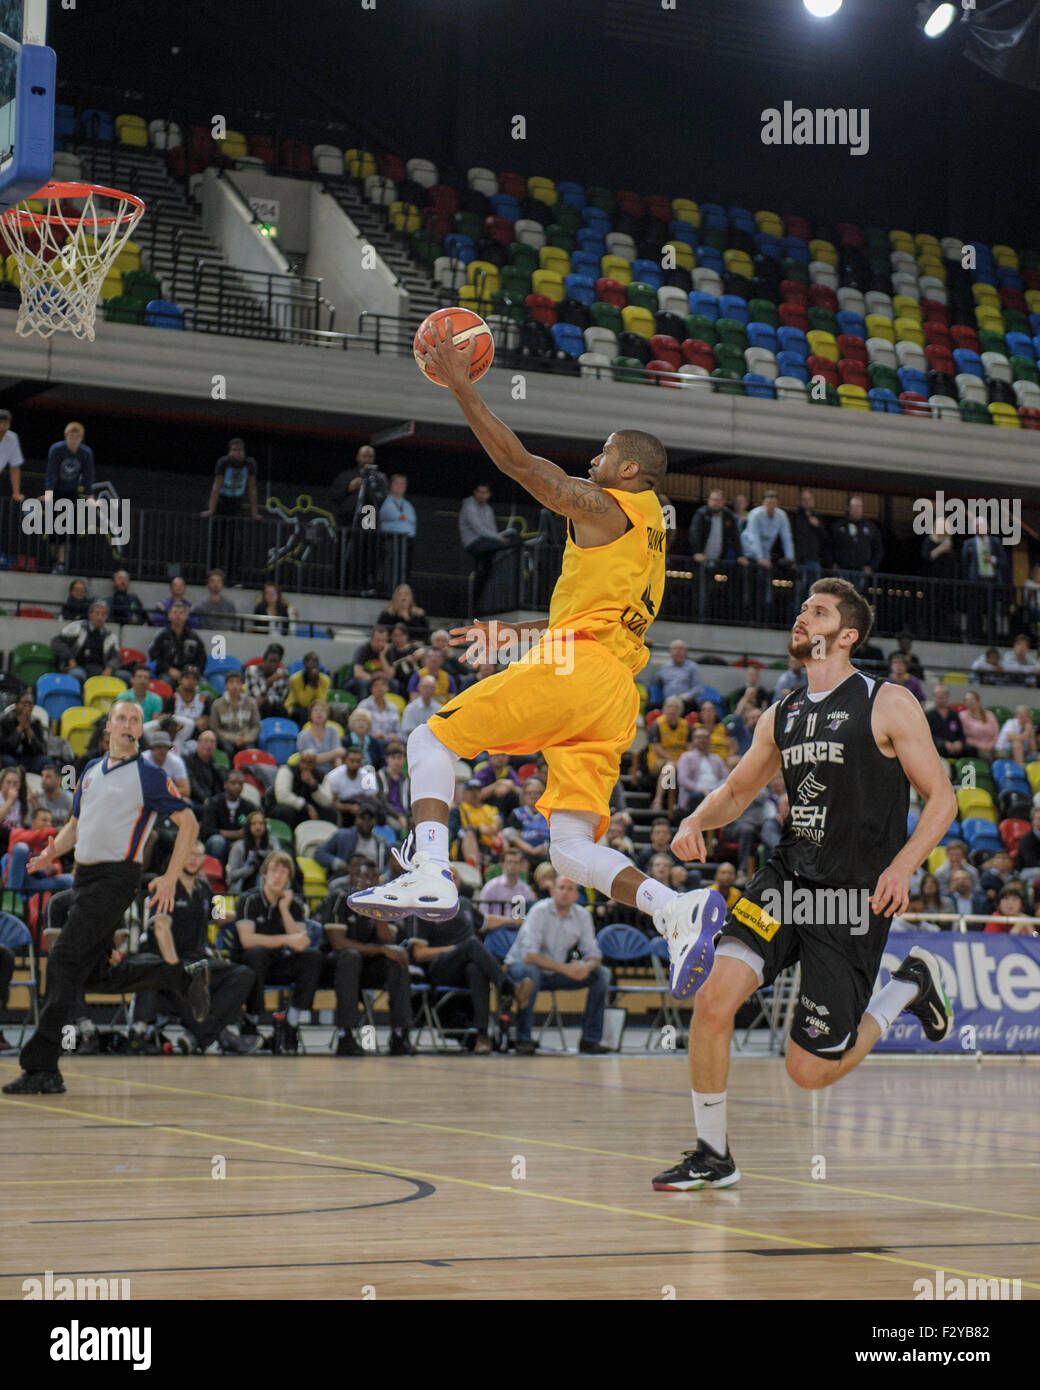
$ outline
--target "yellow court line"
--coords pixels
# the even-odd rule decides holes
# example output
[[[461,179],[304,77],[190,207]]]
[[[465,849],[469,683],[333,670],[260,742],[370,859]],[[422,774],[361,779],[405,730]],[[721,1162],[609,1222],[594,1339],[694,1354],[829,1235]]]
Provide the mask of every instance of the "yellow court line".
[[[370,1122],[494,1140],[657,1164],[670,1161],[661,1157],[596,1148],[522,1136],[497,1133],[407,1119],[300,1104],[261,1097],[239,1096],[116,1077],[91,1075],[90,1080],[102,1079],[140,1088],[207,1099],[214,1099]],[[922,1205],[961,1212],[1035,1222],[1040,1222],[1040,1216],[994,1209],[989,1209],[933,1199],[847,1187],[826,1181],[788,1178],[744,1168],[743,1173],[758,1180],[800,1186],[816,1191],[822,1190],[888,1201]],[[88,1074],[69,1072],[69,1076],[85,1078]]]
[[[16,1103],[56,1114],[94,1119],[121,1126],[127,1125],[214,1141],[342,1163],[350,1166],[393,1172],[403,1176],[435,1183],[451,1184],[487,1192],[514,1194],[540,1200],[614,1214],[639,1217],[660,1222],[748,1237],[781,1245],[828,1251],[831,1247],[825,1243],[761,1232],[657,1212],[649,1212],[522,1188],[491,1184],[475,1180],[405,1168],[395,1163],[373,1163],[369,1161],[257,1141],[141,1121],[135,1121],[72,1109],[62,1106],[21,1101]],[[908,1267],[925,1269],[934,1274],[935,1264],[892,1256],[875,1255],[853,1251],[853,1257],[874,1258]],[[989,1279],[1003,1277],[950,1267],[946,1272],[971,1278]],[[1040,1291],[1040,1285],[1021,1280],[1022,1286]]]

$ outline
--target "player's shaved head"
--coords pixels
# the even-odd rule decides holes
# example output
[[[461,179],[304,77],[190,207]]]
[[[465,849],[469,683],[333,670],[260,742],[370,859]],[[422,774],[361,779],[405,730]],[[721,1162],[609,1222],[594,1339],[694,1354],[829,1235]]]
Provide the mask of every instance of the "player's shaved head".
[[[646,489],[654,490],[662,485],[667,471],[667,453],[657,436],[638,430],[622,430],[615,432],[613,437],[621,461],[630,460],[636,462],[639,468],[639,476]]]

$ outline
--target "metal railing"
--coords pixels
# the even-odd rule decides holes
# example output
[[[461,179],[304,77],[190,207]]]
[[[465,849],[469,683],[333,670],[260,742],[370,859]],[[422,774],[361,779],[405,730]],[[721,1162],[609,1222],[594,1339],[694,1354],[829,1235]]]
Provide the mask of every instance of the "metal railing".
[[[987,923],[997,918],[1011,925],[1026,924],[1032,926],[1034,935],[1040,935],[1040,919],[1025,915],[1002,917],[995,909],[986,914],[932,913],[928,911],[898,914],[900,921],[911,923],[949,923],[952,931],[963,935],[970,930],[968,923]]]
[[[322,283],[320,278],[248,270],[207,261],[197,256],[192,263],[190,307],[181,300],[187,328],[200,331],[280,341],[295,341],[297,336],[329,331],[333,308],[321,293]]]

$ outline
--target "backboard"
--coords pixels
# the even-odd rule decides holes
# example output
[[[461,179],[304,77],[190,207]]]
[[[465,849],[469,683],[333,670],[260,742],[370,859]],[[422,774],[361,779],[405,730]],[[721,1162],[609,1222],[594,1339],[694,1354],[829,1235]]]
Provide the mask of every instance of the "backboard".
[[[56,61],[53,51],[46,47],[47,0],[0,0],[0,210],[29,196],[48,181],[52,172]]]

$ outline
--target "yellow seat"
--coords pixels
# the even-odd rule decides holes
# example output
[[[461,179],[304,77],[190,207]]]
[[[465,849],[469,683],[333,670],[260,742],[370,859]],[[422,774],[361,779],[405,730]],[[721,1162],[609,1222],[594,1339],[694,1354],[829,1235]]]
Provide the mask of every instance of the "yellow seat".
[[[908,295],[895,295],[892,301],[895,318],[904,317],[912,319],[918,323],[922,323],[922,312],[919,302]]]
[[[678,241],[665,242],[662,248],[662,263],[671,251],[671,268],[681,268],[691,271],[696,267],[696,257],[692,248],[686,243]]]
[[[890,232],[889,237],[891,250],[913,255],[915,251],[913,237],[906,231],[897,229]]]
[[[833,244],[824,239],[817,238],[809,241],[809,253],[812,261],[818,261],[836,268],[839,264],[838,254]]]
[[[948,853],[945,846],[937,846],[929,855],[926,861],[927,869],[929,873],[934,874],[940,866],[946,862],[948,858]]]
[[[99,297],[103,302],[122,295],[123,291],[123,277],[121,272],[117,270],[108,272],[102,284]]]
[[[249,152],[247,139],[243,133],[235,130],[227,130],[223,140],[217,142],[221,152],[226,158],[235,159],[247,157]]]
[[[991,249],[994,261],[997,266],[1019,270],[1019,258],[1014,249],[1009,246],[1001,244],[994,244]]]
[[[68,741],[76,758],[85,757],[94,727],[101,715],[99,710],[82,706],[68,708],[63,712],[60,722],[60,733],[62,738]]]
[[[869,411],[870,404],[867,392],[864,388],[853,384],[842,384],[837,388],[841,407]]]
[[[992,424],[999,427],[1017,429],[1021,428],[1021,420],[1014,407],[1009,404],[998,402],[992,402],[987,406],[991,419]]]
[[[812,355],[823,357],[832,362],[838,363],[840,357],[840,353],[835,336],[827,331],[819,330],[810,330],[806,336]]]
[[[956,789],[955,793],[958,806],[958,818],[962,820],[974,817],[996,820],[996,811],[992,796],[988,791],[978,788],[961,788]]]
[[[564,278],[571,273],[571,262],[569,253],[562,248],[554,246],[545,246],[539,250],[539,265],[541,269],[551,271]]]
[[[327,881],[327,874],[324,866],[314,859],[306,856],[300,856],[296,861],[300,869],[304,882],[318,882],[324,885]]]
[[[894,325],[895,338],[897,342],[909,342],[923,348],[925,344],[924,332],[920,322],[912,318],[901,316],[896,318]]]
[[[124,273],[128,271],[141,268],[141,250],[139,244],[132,240],[128,240],[113,263],[113,267]]]
[[[754,267],[750,256],[744,251],[730,248],[724,251],[723,256],[724,262],[727,272],[743,276],[748,279],[754,279]]]
[[[377,174],[377,165],[374,155],[367,151],[352,149],[345,152],[344,159],[345,168],[351,178],[362,180]]]
[[[527,179],[528,194],[533,198],[549,207],[554,207],[557,201],[557,191],[555,182],[548,178],[540,176],[532,176]]]
[[[1040,791],[1040,761],[1035,761],[1026,765],[1026,774],[1030,787],[1034,794]]]
[[[393,706],[402,715],[406,707],[406,700],[401,695],[387,691],[386,698],[387,702]]]
[[[699,205],[693,200],[682,198],[672,199],[672,209],[674,219],[684,221],[698,228],[701,226],[702,220]]]
[[[601,272],[603,277],[612,279],[625,286],[631,283],[633,278],[631,264],[626,258],[606,253],[601,259]]]
[[[555,303],[561,302],[565,297],[565,287],[563,278],[559,273],[548,270],[537,270],[532,273],[532,292],[549,298]]]
[[[1001,313],[991,306],[983,305],[975,309],[976,324],[979,329],[986,329],[1002,335],[1006,335],[1006,327]]]
[[[490,296],[482,294],[478,287],[464,283],[455,293],[458,305],[485,318],[493,311],[494,303]]]
[[[887,317],[876,314],[868,314],[865,318],[868,337],[880,338],[894,345],[896,340],[893,322]]]
[[[976,305],[989,305],[999,310],[1001,303],[997,290],[989,284],[978,282],[972,284],[971,289],[973,299]]]
[[[766,235],[783,237],[783,226],[781,216],[773,210],[762,209],[755,212],[754,221],[759,232]]]
[[[148,137],[147,124],[141,116],[123,114],[116,117],[114,125],[118,143],[131,147],[148,148]]]
[[[629,305],[622,309],[622,321],[624,331],[637,333],[645,338],[650,339],[656,332],[656,328],[654,316],[650,311],[640,307]]]
[[[1040,290],[1026,290],[1025,297],[1028,308],[1031,313],[1040,313]]]
[[[4,262],[4,277],[5,281],[17,287],[20,285],[20,271],[15,256],[9,253]]]
[[[968,680],[967,675],[963,672],[956,671],[945,673],[940,679],[943,684],[949,685],[953,684],[966,685]]]
[[[390,205],[388,216],[390,226],[394,230],[410,233],[419,229],[421,225],[421,217],[418,209],[414,204],[397,201]]]
[[[500,270],[493,262],[474,260],[466,267],[466,277],[467,283],[476,287],[483,296],[488,297],[498,293],[500,289]]]
[[[941,259],[941,242],[932,234],[919,233],[914,238],[915,248],[919,254],[929,253]]]

